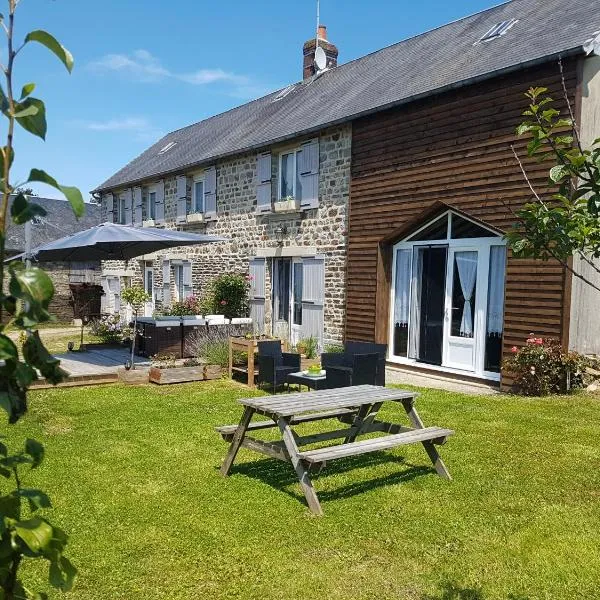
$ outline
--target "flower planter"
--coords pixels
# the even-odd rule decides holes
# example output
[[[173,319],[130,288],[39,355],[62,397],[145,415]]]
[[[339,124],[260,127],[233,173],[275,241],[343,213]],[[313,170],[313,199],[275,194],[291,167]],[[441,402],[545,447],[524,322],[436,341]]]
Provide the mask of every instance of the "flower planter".
[[[187,223],[200,223],[204,222],[204,214],[200,213],[193,213],[188,215],[187,216]]]
[[[297,200],[293,199],[291,200],[287,200],[277,201],[273,203],[273,211],[276,213],[294,212],[298,211],[298,205]]]
[[[223,369],[217,365],[200,365],[187,367],[184,366],[160,369],[156,367],[151,367],[149,374],[149,381],[159,385],[180,383],[221,379],[223,375]]]
[[[139,367],[135,369],[127,370],[122,367],[117,370],[117,374],[119,382],[132,385],[138,385],[148,383],[149,379],[149,368]]]

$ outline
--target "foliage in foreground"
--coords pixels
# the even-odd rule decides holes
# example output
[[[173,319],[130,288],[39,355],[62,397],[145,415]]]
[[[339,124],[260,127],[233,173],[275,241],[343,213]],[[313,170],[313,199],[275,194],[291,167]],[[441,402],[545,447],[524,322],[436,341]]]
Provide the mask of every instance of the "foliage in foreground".
[[[52,281],[42,269],[14,261],[8,268],[8,286],[4,262],[9,200],[13,196],[10,216],[15,224],[22,225],[46,213],[42,207],[28,200],[22,186],[28,183],[44,183],[57,189],[68,199],[77,217],[84,213],[84,203],[80,192],[75,188],[61,185],[43,170],[32,168],[26,181],[16,184],[11,183],[11,170],[15,156],[13,140],[16,124],[35,136],[45,139],[47,127],[44,101],[31,96],[36,87],[34,83],[25,83],[19,96],[13,92],[14,63],[20,52],[32,42],[43,45],[59,58],[70,73],[73,66],[73,56],[52,36],[41,29],[28,33],[22,45],[14,48],[14,29],[15,13],[20,0],[8,0],[8,20],[0,14],[0,21],[7,38],[7,47],[1,58],[7,62],[0,66],[5,76],[6,88],[0,87],[0,109],[7,120],[6,145],[0,147],[0,186],[2,193],[0,204],[0,406],[8,414],[8,423],[15,424],[27,411],[27,391],[31,383],[38,378],[38,372],[50,383],[56,384],[64,378],[58,362],[43,345],[36,325],[52,321],[48,308],[54,293]],[[14,488],[0,496],[0,599],[5,600],[32,598],[40,600],[47,596],[28,590],[21,579],[21,568],[26,559],[44,559],[49,562],[48,579],[51,585],[64,591],[71,589],[77,571],[63,553],[68,538],[64,532],[39,515],[37,511],[51,507],[49,497],[39,489],[22,487],[22,470],[28,466],[33,469],[39,466],[44,454],[42,444],[28,438],[23,451],[11,454],[5,444],[0,443],[0,474]],[[7,327],[19,330],[22,343],[21,357],[16,345],[4,332]]]
[[[202,300],[201,306],[202,314],[222,314],[228,319],[240,317],[246,317],[248,313],[248,294],[250,285],[250,276],[244,276],[237,274],[224,274],[219,276],[211,283],[208,291]]]
[[[554,101],[547,93],[547,88],[542,87],[530,88],[526,94],[530,104],[523,114],[527,119],[517,128],[517,135],[532,137],[527,146],[528,156],[541,160],[554,159],[556,164],[549,170],[549,184],[558,188],[550,199],[545,199],[534,189],[523,165],[514,151],[533,195],[532,200],[516,213],[518,221],[512,231],[507,234],[509,244],[515,256],[543,259],[555,259],[574,275],[599,292],[600,286],[585,276],[581,269],[571,265],[570,260],[573,256],[580,260],[593,272],[600,276],[600,267],[595,263],[600,257],[600,138],[594,140],[589,148],[584,148],[571,108],[563,77],[564,94],[570,115],[567,119],[553,105]]]
[[[537,337],[532,333],[522,348],[512,347],[513,356],[505,361],[503,367],[507,372],[513,374],[515,386],[521,394],[528,396],[545,396],[551,394],[559,394],[568,393],[584,386],[585,370],[592,363],[590,359],[576,352],[565,352],[560,342],[554,339]]]

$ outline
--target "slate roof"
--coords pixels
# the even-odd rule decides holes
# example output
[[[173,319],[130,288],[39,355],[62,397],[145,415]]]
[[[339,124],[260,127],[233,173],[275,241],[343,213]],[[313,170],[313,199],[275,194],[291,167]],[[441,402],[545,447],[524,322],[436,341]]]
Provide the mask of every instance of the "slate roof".
[[[97,188],[96,192],[208,163],[222,157],[259,148],[303,134],[441,91],[546,60],[556,56],[588,52],[600,29],[600,0],[513,0],[403,41],[325,72],[315,78],[296,84],[293,90],[282,99],[275,101],[277,92],[168,134]],[[520,20],[505,35],[490,42],[474,44],[496,24],[513,18]],[[158,152],[172,141],[176,146],[162,154]]]
[[[101,220],[100,205],[85,203],[86,210],[84,216],[78,220],[75,216],[68,201],[64,200],[36,197],[30,197],[31,201],[43,207],[47,213],[46,217],[41,217],[32,224],[32,247],[36,247],[100,224]],[[9,254],[22,253],[25,249],[25,225],[15,225],[10,220],[7,230],[6,248]],[[12,196],[9,200],[9,207],[12,206]]]

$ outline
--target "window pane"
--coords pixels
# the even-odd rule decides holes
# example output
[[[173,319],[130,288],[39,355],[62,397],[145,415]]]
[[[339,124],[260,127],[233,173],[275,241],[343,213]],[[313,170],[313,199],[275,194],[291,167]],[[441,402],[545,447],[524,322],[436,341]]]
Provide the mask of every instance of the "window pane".
[[[478,253],[474,251],[455,252],[454,259],[452,306],[451,335],[453,336],[470,338],[474,337],[474,312],[476,292],[477,269]]]
[[[125,202],[123,198],[119,198],[119,223],[121,224],[125,224]]]
[[[419,233],[410,238],[410,241],[447,240],[448,219],[448,215],[444,215],[429,225]]]
[[[300,201],[302,198],[302,181],[300,175],[300,170],[299,166],[301,162],[302,151],[301,150],[296,153],[296,190],[295,199]]]
[[[302,325],[302,306],[303,284],[303,267],[302,263],[294,263],[293,266],[294,275],[293,298],[293,324],[298,325]]]
[[[156,192],[150,192],[148,198],[148,218],[153,220],[154,218],[155,220],[156,212]]]
[[[494,237],[495,234],[474,223],[455,214],[452,214],[452,238],[455,239],[475,238],[488,237]]]
[[[294,195],[294,180],[295,176],[294,169],[294,155],[292,153],[282,155],[281,162],[281,181],[280,198],[285,198]]]
[[[289,322],[289,312],[290,308],[289,304],[290,298],[290,260],[277,260],[277,273],[278,287],[277,291],[278,299],[278,307],[277,320],[282,321]]]
[[[194,206],[192,207],[192,211],[198,213],[204,213],[204,181],[198,181],[194,183]]]
[[[394,303],[394,315],[393,352],[395,356],[399,356],[406,357],[408,350],[408,327],[409,305],[411,278],[411,264],[412,250],[408,249],[403,249],[396,252],[395,302]]]
[[[485,358],[484,367],[486,371],[495,372],[500,372],[502,353],[505,278],[506,264],[506,248],[502,246],[491,246],[490,253],[487,318]]]
[[[147,294],[152,295],[153,285],[153,271],[149,269],[147,270],[146,271],[146,290],[145,290]]]

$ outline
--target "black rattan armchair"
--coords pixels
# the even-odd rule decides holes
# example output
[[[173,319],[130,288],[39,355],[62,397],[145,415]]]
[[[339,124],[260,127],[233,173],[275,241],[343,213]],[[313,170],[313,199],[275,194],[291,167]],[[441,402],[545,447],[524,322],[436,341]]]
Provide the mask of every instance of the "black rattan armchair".
[[[345,344],[343,353],[325,353],[321,355],[321,360],[322,368],[328,372],[332,368],[345,370],[350,373],[350,377],[348,385],[358,385],[366,383],[370,383],[374,385],[385,386],[385,365],[387,350],[387,345],[368,342],[362,342],[350,341]],[[358,372],[354,373],[355,366],[354,361],[354,355],[370,355],[372,354],[377,355],[377,365],[374,380],[364,381],[365,378]],[[341,382],[338,378],[342,377],[339,373],[333,375],[336,381]],[[371,372],[365,367],[365,371],[371,378]],[[340,384],[334,387],[342,387]],[[362,383],[355,383],[360,380]]]
[[[369,384],[376,385],[377,377],[379,356],[375,353],[370,354],[356,354],[352,355],[352,366],[346,366],[342,365],[336,366],[328,366],[326,369],[326,381],[328,389]]]
[[[274,390],[287,382],[287,376],[292,373],[299,372],[301,367],[300,354],[288,353],[282,352],[280,341],[277,340],[273,341],[262,341],[258,342],[258,383],[261,387],[268,383]]]

